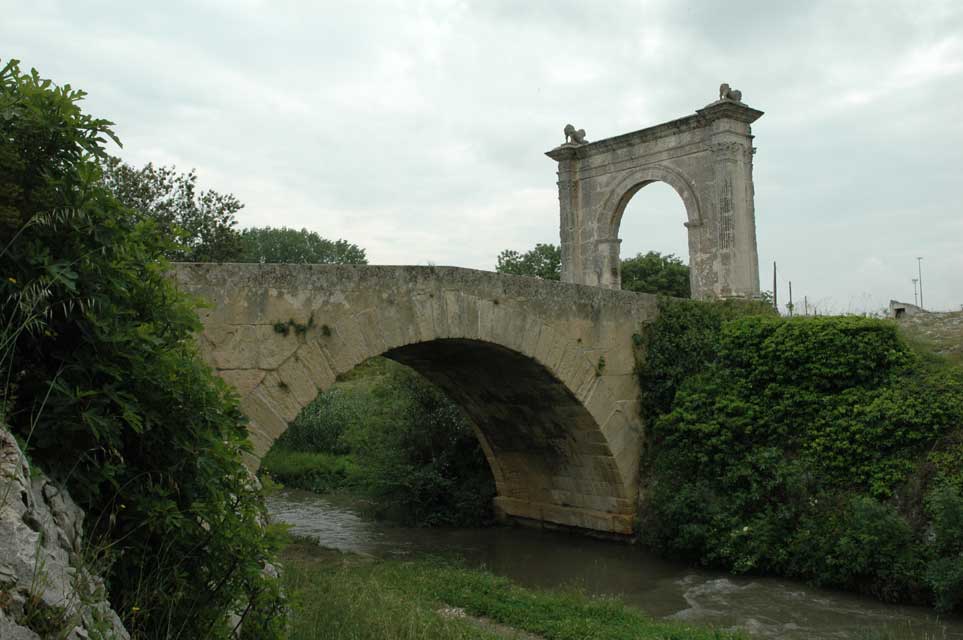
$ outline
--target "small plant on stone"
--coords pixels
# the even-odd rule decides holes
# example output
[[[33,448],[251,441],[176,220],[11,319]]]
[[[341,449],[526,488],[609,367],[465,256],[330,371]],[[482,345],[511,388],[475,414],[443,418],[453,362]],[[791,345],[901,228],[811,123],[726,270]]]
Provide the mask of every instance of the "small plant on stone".
[[[309,317],[308,323],[300,323],[291,318],[285,322],[279,321],[274,323],[273,326],[275,332],[286,337],[293,330],[296,336],[304,336],[315,324],[313,312]]]

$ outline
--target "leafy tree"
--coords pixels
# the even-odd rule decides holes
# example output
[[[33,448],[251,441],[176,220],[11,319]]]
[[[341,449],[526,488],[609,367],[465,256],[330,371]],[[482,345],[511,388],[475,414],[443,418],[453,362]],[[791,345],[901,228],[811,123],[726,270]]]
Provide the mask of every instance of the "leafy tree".
[[[668,295],[674,297],[687,298],[691,297],[689,274],[689,267],[679,258],[673,254],[664,255],[655,251],[650,251],[644,254],[640,253],[635,257],[623,260],[621,265],[622,279],[622,289],[637,292]]]
[[[73,173],[76,163],[86,156],[97,153],[108,138],[120,143],[109,127],[113,123],[81,113],[74,103],[87,95],[66,85],[59,87],[44,79],[34,70],[27,76],[21,76],[17,60],[9,60],[0,72],[0,121],[2,128],[0,139],[0,232],[6,240],[39,212],[50,212],[60,204],[58,181],[67,173]],[[51,126],[51,113],[69,120],[70,126],[63,128]]]
[[[523,254],[513,250],[504,250],[498,255],[496,271],[501,273],[530,276],[550,280],[560,280],[561,274],[561,257],[560,248],[556,245],[539,243],[531,250]]]
[[[114,157],[105,157],[100,161],[104,185],[120,203],[138,213],[141,218],[154,220],[162,233],[177,239],[178,243],[165,252],[166,257],[175,261],[200,262],[222,262],[235,260],[240,256],[241,247],[239,233],[233,228],[236,224],[235,216],[244,206],[233,194],[222,194],[210,189],[198,191],[196,170],[179,174],[175,167],[155,166],[151,162],[138,170]]]
[[[105,554],[109,598],[135,638],[223,638],[228,635],[227,618],[232,611],[245,618],[245,635],[276,639],[284,617],[277,582],[262,575],[262,564],[272,558],[268,535],[261,525],[266,511],[239,457],[250,448],[243,418],[230,391],[200,360],[192,336],[200,327],[190,299],[178,292],[165,275],[171,243],[158,232],[156,222],[127,209],[103,185],[98,163],[106,157],[102,143],[113,136],[109,122],[85,115],[78,104],[85,93],[22,72],[13,60],[0,69],[0,149],[4,211],[0,252],[0,361],[5,365],[2,419],[22,441],[31,460],[64,484],[85,511],[87,539]]]
[[[365,250],[354,244],[341,239],[334,241],[327,240],[316,233],[303,228],[299,230],[282,227],[278,228],[264,227],[244,229],[241,233],[241,250],[238,260],[242,262],[316,264],[367,264]]]
[[[683,263],[681,259],[672,254],[663,255],[659,252],[651,251],[622,261],[622,290],[666,295],[687,298],[691,296],[689,278],[689,267]],[[560,280],[561,270],[561,255],[559,247],[552,244],[537,244],[533,249],[523,253],[512,250],[504,250],[497,256],[496,272],[529,276],[552,280]]]

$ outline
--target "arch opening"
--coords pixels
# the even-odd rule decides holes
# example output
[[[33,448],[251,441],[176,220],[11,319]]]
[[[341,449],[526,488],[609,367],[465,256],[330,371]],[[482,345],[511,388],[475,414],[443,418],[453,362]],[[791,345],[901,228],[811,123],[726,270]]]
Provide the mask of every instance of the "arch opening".
[[[689,221],[691,217],[679,192],[670,184],[661,180],[644,180],[630,187],[620,200],[612,217],[611,237],[617,238],[618,260],[613,260],[613,266],[619,267],[617,277],[612,276],[621,289],[639,292],[667,294],[677,297],[691,297],[692,285],[690,273],[693,269]]]
[[[494,481],[494,513],[500,517],[607,531],[630,532],[633,502],[626,492],[614,457],[597,422],[575,395],[542,364],[514,350],[490,342],[466,339],[436,339],[387,350],[381,356],[411,369],[435,386],[462,411],[477,439]]]

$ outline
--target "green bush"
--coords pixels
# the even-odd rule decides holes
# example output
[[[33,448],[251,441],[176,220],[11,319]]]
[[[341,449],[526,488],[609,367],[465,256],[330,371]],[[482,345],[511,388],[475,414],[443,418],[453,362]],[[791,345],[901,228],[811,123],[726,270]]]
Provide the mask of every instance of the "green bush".
[[[932,519],[932,539],[928,540],[932,546],[932,558],[926,568],[925,580],[934,594],[937,608],[943,610],[950,610],[963,601],[963,491],[951,485],[944,485],[935,488],[927,498],[926,508]]]
[[[646,345],[644,359],[639,368],[642,391],[642,409],[644,418],[653,419],[670,410],[678,387],[689,377],[701,371],[716,358],[722,325],[728,319],[757,314],[774,314],[773,308],[768,303],[738,300],[715,302],[661,298],[659,304],[659,315],[657,321],[644,325],[638,339]]]
[[[352,457],[345,455],[336,455],[324,452],[291,450],[275,445],[262,460],[262,467],[269,477],[287,487],[298,488],[319,493],[323,493],[354,486],[358,483],[359,470]]]
[[[0,70],[0,121],[5,129],[0,141],[0,260],[6,412],[3,418],[26,444],[29,457],[65,485],[87,514],[87,537],[103,549],[110,599],[131,632],[145,638],[217,638],[227,635],[227,613],[237,610],[261,638],[277,637],[284,619],[277,582],[262,575],[262,565],[273,558],[269,534],[259,524],[266,514],[239,456],[249,448],[243,419],[228,388],[199,360],[192,333],[200,327],[191,302],[168,282],[163,254],[170,247],[149,222],[139,221],[101,186],[97,163],[110,123],[83,114],[77,104],[85,94],[41,79],[35,71],[24,75],[13,61]]]
[[[261,463],[263,471],[286,485],[320,491],[349,487],[373,497],[379,515],[421,526],[475,526],[489,522],[493,516],[491,502],[495,494],[493,478],[475,434],[459,409],[436,388],[412,370],[382,357],[366,362],[306,407]]]
[[[343,432],[347,427],[365,419],[364,405],[356,400],[358,399],[340,388],[335,387],[319,395],[317,399],[303,409],[279,440],[280,448],[300,452],[322,452],[339,455],[348,454],[350,449],[342,440]]]
[[[959,445],[963,414],[963,375],[957,370],[918,356],[901,341],[892,323],[858,318],[782,318],[757,316],[724,320],[704,307],[672,302],[669,311],[646,333],[648,354],[641,377],[655,417],[643,466],[648,488],[642,514],[644,530],[653,545],[671,554],[738,571],[770,572],[806,578],[816,583],[855,589],[889,600],[930,598],[943,610],[960,605],[960,547],[946,541],[963,540],[962,509],[955,500],[963,483]],[[671,350],[679,349],[679,359],[671,359]],[[650,370],[665,363],[665,372]]]

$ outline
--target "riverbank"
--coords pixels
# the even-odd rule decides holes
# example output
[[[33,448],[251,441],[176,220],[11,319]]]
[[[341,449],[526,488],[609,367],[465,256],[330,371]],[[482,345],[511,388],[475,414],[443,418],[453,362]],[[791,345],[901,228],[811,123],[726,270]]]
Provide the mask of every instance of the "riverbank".
[[[339,639],[454,639],[543,638],[547,640],[634,639],[714,640],[746,638],[740,634],[655,620],[611,598],[593,598],[575,591],[552,591],[525,589],[487,571],[466,568],[454,562],[440,559],[382,559],[327,550],[308,540],[295,540],[283,550],[284,586],[294,606],[290,640]]]
[[[855,594],[814,588],[796,581],[756,576],[736,576],[665,560],[643,548],[554,531],[506,527],[482,528],[429,528],[403,527],[366,516],[368,505],[344,494],[320,496],[305,491],[282,490],[266,499],[273,521],[287,523],[291,533],[345,553],[343,557],[366,556],[398,560],[439,556],[459,558],[465,567],[485,570],[535,592],[574,584],[587,595],[616,599],[651,619],[676,621],[699,626],[741,630],[755,638],[775,640],[963,640],[963,617],[936,615],[931,609],[889,605]]]

